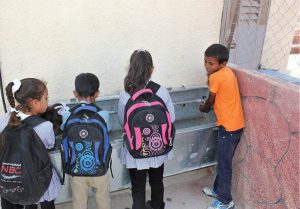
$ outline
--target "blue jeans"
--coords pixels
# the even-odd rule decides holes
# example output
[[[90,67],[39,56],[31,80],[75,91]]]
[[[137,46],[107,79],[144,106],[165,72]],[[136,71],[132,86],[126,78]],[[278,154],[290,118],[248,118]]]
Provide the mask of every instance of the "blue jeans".
[[[218,131],[217,150],[217,175],[214,184],[214,191],[218,196],[219,201],[225,204],[229,203],[232,199],[231,193],[232,175],[232,159],[234,155],[235,150],[240,140],[243,129],[238,129],[240,130],[230,132],[225,130],[224,126],[220,126]]]

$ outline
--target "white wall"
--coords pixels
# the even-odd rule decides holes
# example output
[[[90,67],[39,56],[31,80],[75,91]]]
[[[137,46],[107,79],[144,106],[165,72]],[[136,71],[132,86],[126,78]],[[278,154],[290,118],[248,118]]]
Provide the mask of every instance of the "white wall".
[[[203,52],[210,44],[218,42],[221,20],[223,1],[219,0],[129,0],[41,0],[0,0],[0,58],[5,85],[14,78],[36,77],[47,81],[51,103],[62,100],[67,100],[73,97],[72,93],[75,76],[82,72],[93,72],[100,78],[102,95],[108,95],[117,94],[123,87],[123,81],[130,56],[134,49],[143,48],[149,50],[152,55],[155,67],[153,79],[165,86],[172,87],[197,85],[206,83],[206,74],[203,65]],[[0,111],[4,111],[1,104]]]

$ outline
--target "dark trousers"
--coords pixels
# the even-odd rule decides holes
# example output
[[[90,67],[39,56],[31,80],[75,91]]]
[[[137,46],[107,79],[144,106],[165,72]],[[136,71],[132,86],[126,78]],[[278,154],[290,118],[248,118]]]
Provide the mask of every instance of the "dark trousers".
[[[220,126],[218,131],[217,150],[217,175],[214,184],[214,190],[218,196],[219,201],[226,204],[232,200],[231,192],[232,182],[232,161],[234,154],[236,148],[240,140],[243,129],[240,129],[236,131],[230,132],[226,131],[223,126]]]
[[[130,179],[131,177],[133,205],[131,209],[145,209],[146,193],[145,191],[147,172],[149,176],[149,182],[151,189],[151,204],[153,208],[154,209],[158,209],[163,205],[164,205],[163,199],[164,193],[163,176],[164,168],[164,163],[163,165],[157,168],[153,168],[142,170],[133,169],[129,169]]]
[[[37,205],[35,205],[37,204],[24,206],[20,205],[11,203],[7,200],[2,197],[1,198],[1,208],[4,209],[37,209]],[[39,203],[41,207],[41,209],[55,209],[55,207],[54,200],[50,201],[46,201]]]

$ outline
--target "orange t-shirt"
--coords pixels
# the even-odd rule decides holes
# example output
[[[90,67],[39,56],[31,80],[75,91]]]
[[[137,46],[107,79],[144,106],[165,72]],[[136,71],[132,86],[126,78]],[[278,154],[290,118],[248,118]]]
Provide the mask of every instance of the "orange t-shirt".
[[[218,71],[214,73],[209,76],[209,88],[211,92],[216,94],[214,106],[214,111],[216,115],[217,119],[216,125],[219,126],[221,125],[225,127],[226,131],[234,131],[243,128],[245,125],[242,107],[239,90],[237,79],[231,69],[227,67],[223,67]]]

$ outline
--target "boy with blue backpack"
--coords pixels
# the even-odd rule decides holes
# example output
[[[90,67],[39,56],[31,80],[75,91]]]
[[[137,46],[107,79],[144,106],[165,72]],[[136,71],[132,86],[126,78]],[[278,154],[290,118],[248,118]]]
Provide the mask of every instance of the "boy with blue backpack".
[[[80,73],[75,80],[75,89],[73,92],[79,103],[69,111],[67,110],[62,114],[63,118],[63,135],[61,147],[62,151],[62,156],[64,171],[71,176],[70,178],[73,200],[73,209],[87,209],[88,193],[89,187],[96,188],[95,197],[98,209],[110,209],[109,178],[107,172],[111,158],[112,148],[109,141],[108,133],[111,129],[109,121],[109,115],[107,111],[102,111],[99,107],[94,104],[95,100],[99,95],[99,80],[94,74],[88,73]]]

